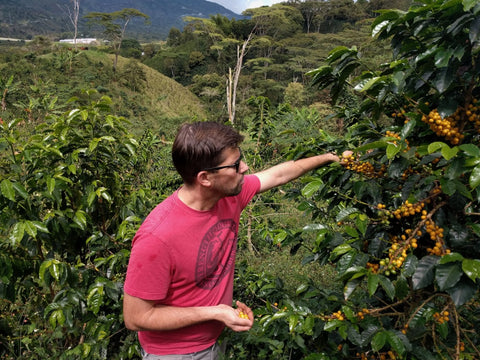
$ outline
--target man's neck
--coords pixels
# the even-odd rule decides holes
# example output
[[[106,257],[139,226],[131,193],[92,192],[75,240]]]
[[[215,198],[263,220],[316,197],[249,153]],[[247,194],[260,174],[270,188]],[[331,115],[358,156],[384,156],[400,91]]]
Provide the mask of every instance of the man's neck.
[[[177,193],[178,197],[184,204],[193,209],[199,211],[206,211],[212,209],[216,204],[220,198],[203,189],[199,189],[195,187],[185,185],[178,189]]]

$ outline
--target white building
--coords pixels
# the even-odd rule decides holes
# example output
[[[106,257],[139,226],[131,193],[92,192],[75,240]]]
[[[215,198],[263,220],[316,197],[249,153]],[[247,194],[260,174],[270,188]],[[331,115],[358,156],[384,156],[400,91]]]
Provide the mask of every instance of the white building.
[[[97,39],[95,38],[77,38],[76,41],[77,44],[93,44],[97,42]],[[61,43],[75,44],[75,40],[73,39],[62,39],[58,41]]]

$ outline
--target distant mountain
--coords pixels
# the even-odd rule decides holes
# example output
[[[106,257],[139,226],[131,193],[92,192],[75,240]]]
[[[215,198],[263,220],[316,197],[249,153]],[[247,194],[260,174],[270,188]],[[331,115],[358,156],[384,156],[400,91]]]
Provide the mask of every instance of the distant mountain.
[[[242,16],[233,12],[218,4],[204,0],[80,0],[80,18],[90,12],[112,12],[128,8],[134,8],[149,16],[150,24],[145,26],[144,19],[136,19],[127,26],[127,37],[132,37],[143,40],[165,39],[172,26],[182,30],[184,24],[182,17],[187,16],[203,17],[207,18],[211,15],[219,14],[231,18],[241,18]],[[73,33],[73,26],[69,18],[68,11],[73,6],[71,0],[0,0],[0,37],[30,39],[37,35],[55,35],[59,37],[67,37]],[[86,25],[86,21],[82,18],[79,25],[79,29],[83,37],[93,37],[98,36]]]

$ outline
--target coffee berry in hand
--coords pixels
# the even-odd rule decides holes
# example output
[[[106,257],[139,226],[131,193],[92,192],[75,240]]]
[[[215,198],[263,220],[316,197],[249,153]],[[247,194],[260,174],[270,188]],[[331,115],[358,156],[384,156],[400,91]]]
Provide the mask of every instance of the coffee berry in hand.
[[[248,315],[242,311],[239,312],[239,317],[245,319],[249,319]]]

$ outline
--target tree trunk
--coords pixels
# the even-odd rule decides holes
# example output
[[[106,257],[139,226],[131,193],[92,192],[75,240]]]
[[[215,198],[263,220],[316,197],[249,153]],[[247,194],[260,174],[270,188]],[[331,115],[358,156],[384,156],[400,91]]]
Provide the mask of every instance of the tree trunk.
[[[253,30],[244,42],[241,48],[237,45],[237,62],[234,70],[232,75],[232,70],[230,67],[227,82],[227,105],[229,120],[232,125],[235,123],[236,103],[236,95],[238,84],[239,79],[243,65],[243,60],[246,53],[248,44],[253,36]]]
[[[74,46],[76,52],[77,50],[77,42],[78,30],[78,26],[79,10],[80,6],[79,4],[80,0],[72,0],[73,2],[73,6],[72,21],[74,28]]]

